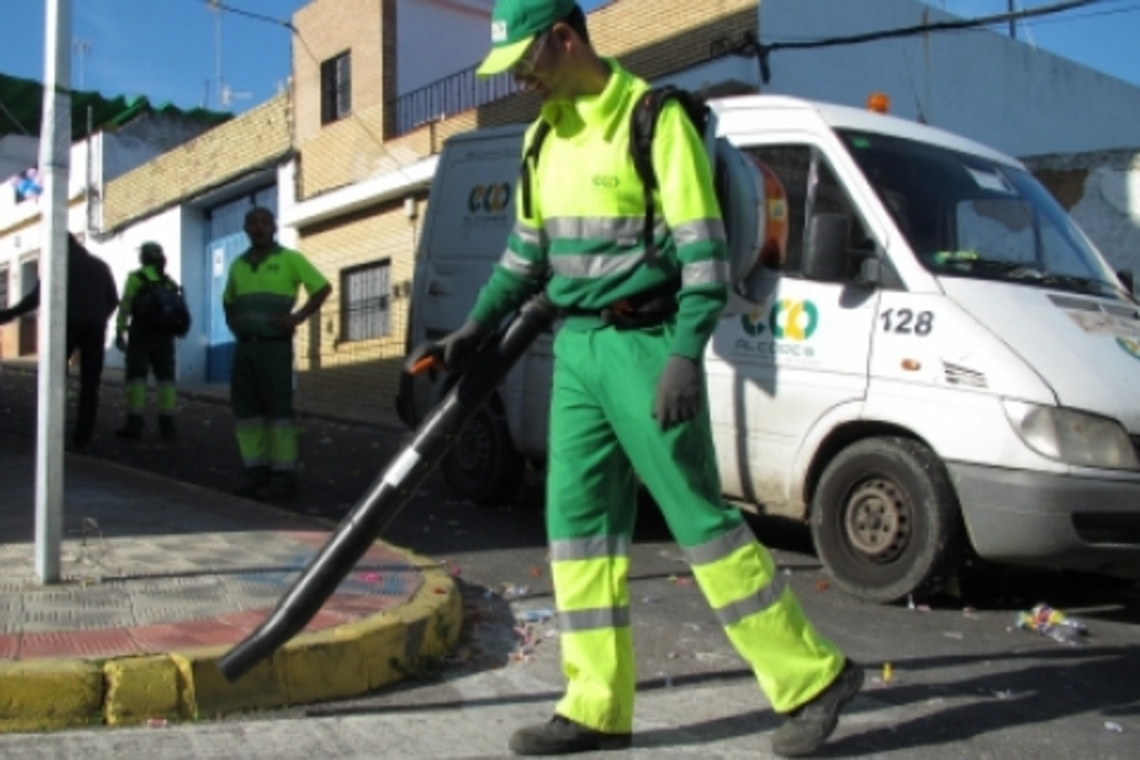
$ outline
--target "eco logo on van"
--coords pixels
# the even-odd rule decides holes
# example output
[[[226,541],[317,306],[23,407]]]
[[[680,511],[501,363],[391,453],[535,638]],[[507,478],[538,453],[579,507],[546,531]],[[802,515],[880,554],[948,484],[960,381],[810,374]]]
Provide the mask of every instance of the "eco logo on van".
[[[1140,360],[1140,341],[1124,336],[1118,336],[1116,339],[1117,344],[1126,352],[1135,358]]]
[[[475,185],[469,193],[468,202],[469,211],[474,214],[483,213],[499,213],[505,210],[510,200],[511,188],[510,183],[498,183],[489,185]]]
[[[758,311],[742,314],[741,319],[742,328],[747,335],[754,337],[762,335],[766,327],[771,331],[773,338],[779,340],[806,341],[813,336],[819,325],[819,310],[812,301],[794,301],[790,299],[783,299],[773,305],[767,317],[766,324]]]
[[[793,301],[786,299],[778,302],[773,306],[769,319],[769,324],[775,338],[802,341],[810,339],[818,327],[819,323],[819,310],[812,301]]]

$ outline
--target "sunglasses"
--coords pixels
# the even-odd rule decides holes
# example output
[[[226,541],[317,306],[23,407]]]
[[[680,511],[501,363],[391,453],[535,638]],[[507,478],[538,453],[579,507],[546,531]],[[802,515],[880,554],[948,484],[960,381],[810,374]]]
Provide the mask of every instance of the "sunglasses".
[[[509,71],[513,76],[524,79],[533,77],[539,61],[549,39],[550,31],[546,30],[536,37],[518,61],[510,67]]]

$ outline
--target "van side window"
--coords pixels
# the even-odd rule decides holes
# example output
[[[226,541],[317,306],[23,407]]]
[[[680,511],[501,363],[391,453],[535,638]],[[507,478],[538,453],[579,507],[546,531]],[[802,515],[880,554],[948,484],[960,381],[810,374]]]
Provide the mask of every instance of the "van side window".
[[[765,180],[765,195],[768,205],[766,212],[766,241],[762,244],[761,262],[765,268],[794,276],[800,271],[806,214],[808,180],[812,162],[811,149],[806,146],[758,146],[748,148],[744,151],[756,164]],[[782,234],[772,235],[773,220],[783,212]],[[784,195],[782,210],[774,205],[774,187]]]
[[[844,217],[849,225],[848,248],[874,252],[875,245],[849,197],[825,159],[808,145],[751,146],[745,150],[764,177],[766,203],[766,239],[760,253],[761,263],[768,269],[781,271],[784,276],[802,276],[802,260],[808,219],[817,214],[830,214]],[[856,274],[857,261],[853,256],[851,276]]]
[[[822,214],[833,215],[844,218],[848,230],[847,249],[852,252],[859,251],[872,255],[876,248],[874,240],[868,232],[849,196],[829,165],[822,156],[816,155],[811,176],[808,198],[809,207],[808,218]],[[859,261],[857,257],[848,256],[849,269],[846,274],[849,279],[856,277]]]

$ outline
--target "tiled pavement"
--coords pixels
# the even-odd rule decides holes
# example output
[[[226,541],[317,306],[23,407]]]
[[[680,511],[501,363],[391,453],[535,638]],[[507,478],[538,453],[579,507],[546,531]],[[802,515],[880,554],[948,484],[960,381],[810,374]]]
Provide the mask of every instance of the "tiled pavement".
[[[142,703],[114,704],[115,689],[125,694],[114,663],[147,656],[170,659],[179,704],[159,710],[173,717],[195,717],[211,699],[206,683],[224,692],[229,686],[212,676],[193,684],[195,666],[177,668],[177,661],[200,657],[210,665],[263,621],[312,555],[325,543],[334,525],[251,502],[71,454],[66,455],[64,540],[61,549],[62,581],[42,586],[34,575],[35,458],[26,440],[0,435],[0,731],[31,729],[90,722],[92,706],[109,722],[132,722],[160,709]],[[255,670],[281,686],[280,700],[260,689],[255,705],[296,702],[298,678],[317,679],[302,691],[317,698],[374,688],[386,677],[336,684],[336,667],[321,668],[314,674],[289,673],[290,650],[304,651],[314,640],[325,658],[371,658],[386,664],[403,662],[451,645],[459,627],[459,597],[448,574],[430,562],[383,543],[375,543],[299,636]],[[61,715],[46,689],[67,689],[49,677],[44,686],[37,681],[58,662],[60,674],[74,671],[77,662],[84,679],[97,670],[102,687],[71,716]],[[213,700],[229,709],[245,709],[238,689]],[[392,666],[386,680],[398,678],[402,668]],[[48,715],[37,714],[41,703],[49,706]]]

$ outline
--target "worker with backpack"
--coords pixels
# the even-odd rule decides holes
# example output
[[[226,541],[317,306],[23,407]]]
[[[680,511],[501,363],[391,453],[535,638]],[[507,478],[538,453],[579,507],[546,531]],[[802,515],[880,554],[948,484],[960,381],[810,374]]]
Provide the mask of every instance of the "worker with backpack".
[[[758,542],[737,508],[725,504],[716,465],[702,356],[728,298],[728,248],[708,154],[684,98],[660,97],[615,60],[598,57],[590,44],[584,13],[574,0],[497,0],[492,15],[492,50],[478,71],[483,76],[506,72],[544,100],[540,119],[527,131],[515,226],[502,255],[462,328],[417,347],[407,359],[409,368],[430,359],[457,373],[469,367],[477,349],[526,298],[541,290],[566,316],[555,337],[547,475],[546,518],[566,689],[550,721],[515,731],[508,746],[518,755],[547,755],[629,748],[631,744],[636,680],[630,620],[629,565],[639,477],[657,502],[730,641],[754,672],[773,709],[786,719],[770,740],[774,753],[798,757],[816,750],[835,729],[841,709],[860,691],[864,673],[811,625],[767,549]],[[650,184],[639,157],[647,140],[654,177]]]
[[[125,353],[125,390],[127,417],[124,427],[115,432],[118,437],[137,440],[143,433],[148,374],[152,369],[156,380],[160,435],[167,440],[176,437],[174,417],[176,403],[175,366],[175,339],[186,335],[190,326],[190,316],[180,286],[165,274],[166,259],[162,246],[156,242],[144,242],[139,249],[140,268],[128,276],[117,317],[115,346]]]

